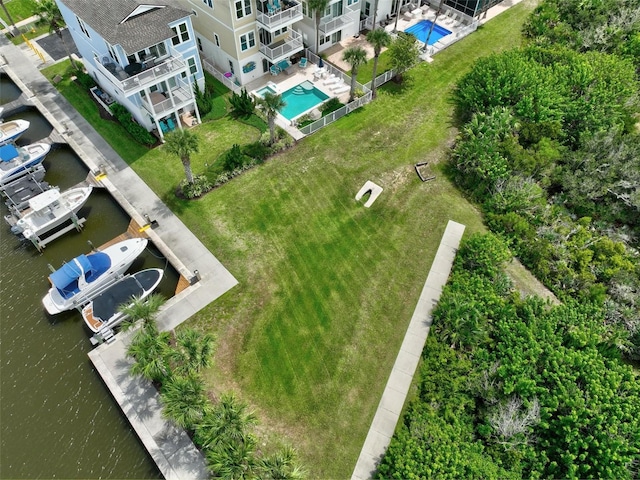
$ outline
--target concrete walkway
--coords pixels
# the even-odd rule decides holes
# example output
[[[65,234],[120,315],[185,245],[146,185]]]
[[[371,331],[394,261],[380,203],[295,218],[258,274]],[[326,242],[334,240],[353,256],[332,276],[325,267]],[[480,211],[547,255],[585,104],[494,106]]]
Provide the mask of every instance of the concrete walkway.
[[[405,336],[362,449],[352,476],[352,480],[365,480],[371,478],[375,472],[379,461],[389,445],[399,419],[426,341],[432,321],[431,313],[433,308],[437,303],[450,273],[455,256],[465,229],[464,225],[449,220]]]
[[[141,225],[155,220],[159,226],[146,231],[150,239],[179,273],[194,283],[166,302],[158,317],[159,327],[163,330],[171,330],[236,285],[237,281],[231,274],[163,203],[155,194],[40,73],[36,66],[41,60],[35,55],[12,44],[3,36],[0,40],[0,66],[21,90],[31,104],[40,112],[76,153],[91,171],[104,171],[108,176],[102,183],[131,218]],[[89,356],[120,406],[165,477],[183,480],[207,477],[205,461],[183,430],[177,429],[161,417],[161,408],[157,393],[150,383],[130,377],[128,370],[129,361],[125,356],[126,344],[122,341],[111,344],[104,344],[92,351]],[[126,339],[121,332],[116,338]]]

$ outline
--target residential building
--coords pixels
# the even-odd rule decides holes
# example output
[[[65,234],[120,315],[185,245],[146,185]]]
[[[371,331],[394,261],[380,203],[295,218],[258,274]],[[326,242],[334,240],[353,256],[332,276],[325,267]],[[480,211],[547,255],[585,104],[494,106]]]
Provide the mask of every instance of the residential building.
[[[270,72],[271,66],[280,64],[284,61],[295,61],[306,47],[315,48],[315,20],[306,1],[298,0],[179,0],[183,8],[191,10],[198,47],[203,58],[212,66],[238,85],[244,85]],[[331,0],[320,22],[320,51],[341,40],[357,33],[359,29],[360,0]]]
[[[204,89],[204,77],[191,20],[191,12],[175,7],[175,2],[158,0],[148,0],[144,3],[137,0],[56,0],[58,6],[81,56],[86,69],[94,78],[104,93],[126,107],[138,123],[162,138],[163,133],[200,119],[193,88],[193,81],[198,83],[199,88]]]

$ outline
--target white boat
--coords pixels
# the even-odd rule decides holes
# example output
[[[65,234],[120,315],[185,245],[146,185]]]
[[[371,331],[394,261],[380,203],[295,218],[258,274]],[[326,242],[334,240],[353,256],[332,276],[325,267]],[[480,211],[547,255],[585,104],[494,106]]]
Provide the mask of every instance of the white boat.
[[[126,315],[120,311],[120,307],[132,305],[134,298],[144,299],[152,293],[160,282],[163,276],[163,270],[154,268],[143,270],[132,275],[125,276],[92,299],[82,310],[83,319],[91,331],[96,333],[115,327],[126,319]]]
[[[29,200],[29,208],[23,212],[11,229],[14,234],[21,234],[26,238],[34,238],[46,233],[70,219],[77,213],[87,200],[92,190],[91,186],[86,187],[77,187],[61,192],[57,189],[51,189],[34,197]],[[6,218],[8,223],[12,223],[10,219]]]
[[[60,268],[49,275],[49,280],[52,286],[42,301],[47,312],[52,315],[75,308],[88,302],[103,289],[118,280],[126,271],[147,246],[148,241],[143,238],[134,238],[121,241],[102,250],[79,256],[66,263]]]
[[[24,147],[17,147],[11,144],[0,146],[0,184],[5,184],[10,182],[19,177],[26,170],[34,167],[40,164],[51,149],[51,145],[46,143],[34,143]]]
[[[10,142],[17,140],[30,126],[30,122],[22,119],[18,119],[11,121],[0,123],[0,145],[4,145]]]

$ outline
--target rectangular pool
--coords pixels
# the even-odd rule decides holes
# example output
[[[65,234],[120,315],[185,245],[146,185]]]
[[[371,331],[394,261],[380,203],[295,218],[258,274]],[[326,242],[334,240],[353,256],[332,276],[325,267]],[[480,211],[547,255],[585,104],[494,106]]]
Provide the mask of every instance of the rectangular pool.
[[[291,120],[308,111],[329,98],[330,97],[315,87],[312,82],[307,80],[296,86],[282,93],[282,98],[286,105],[279,113],[287,119]]]
[[[421,21],[405,30],[405,33],[409,33],[415,36],[419,41],[423,43],[426,41],[432,22],[428,20],[421,20]],[[435,24],[429,40],[429,45],[432,45],[442,38],[452,33],[452,32],[437,24]]]

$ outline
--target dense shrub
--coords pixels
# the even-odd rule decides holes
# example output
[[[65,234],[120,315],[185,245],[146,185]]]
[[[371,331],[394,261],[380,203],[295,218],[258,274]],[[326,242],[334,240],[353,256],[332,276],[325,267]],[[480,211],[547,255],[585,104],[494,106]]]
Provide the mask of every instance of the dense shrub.
[[[223,164],[225,171],[232,171],[243,166],[244,164],[248,163],[250,159],[244,154],[238,144],[234,144],[231,149],[227,151],[224,155],[223,160]]]
[[[87,73],[83,71],[79,71],[77,73],[76,72],[77,82],[81,84],[82,86],[88,90],[89,90],[97,85],[93,77]]]
[[[242,147],[242,153],[247,156],[254,159],[259,162],[264,161],[271,153],[271,148],[259,141],[257,141],[246,145]]]
[[[239,94],[232,92],[229,102],[231,110],[232,115],[239,117],[246,117],[251,115],[254,113],[256,105],[254,99],[249,95],[247,91],[243,88]]]
[[[334,111],[337,110],[343,106],[344,106],[339,100],[337,97],[332,97],[320,106],[320,111],[325,115]]]
[[[129,111],[122,105],[116,102],[109,107],[114,116],[134,139],[140,143],[149,146],[155,144],[158,139],[154,136],[143,127],[134,121]]]
[[[194,181],[192,184],[185,179],[183,179],[180,185],[180,188],[185,198],[192,199],[197,198],[203,195],[209,191],[213,188],[213,186],[207,177],[203,175],[198,176],[194,176]]]
[[[194,76],[193,86],[194,84],[194,94],[196,99],[196,103],[201,116],[207,115],[212,109],[212,100],[211,95],[207,89],[203,92],[200,88]]]

